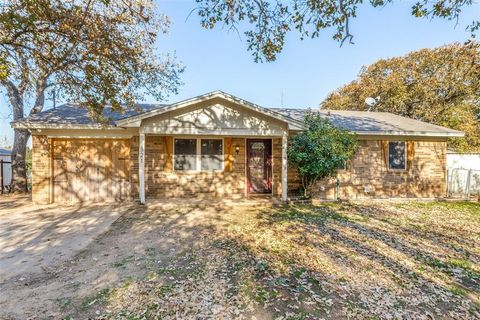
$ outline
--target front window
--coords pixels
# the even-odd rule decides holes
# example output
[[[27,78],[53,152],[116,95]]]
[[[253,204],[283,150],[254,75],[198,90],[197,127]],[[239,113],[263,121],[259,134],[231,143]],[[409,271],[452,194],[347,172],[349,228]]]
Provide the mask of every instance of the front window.
[[[396,170],[405,170],[406,168],[406,142],[402,141],[398,142],[389,142],[388,149],[389,169]]]
[[[197,150],[197,139],[175,139],[174,154],[174,166],[175,170],[197,170],[197,156],[196,158]]]
[[[174,169],[179,171],[188,170],[216,171],[223,170],[223,139],[174,139]]]
[[[201,170],[222,170],[223,162],[223,151],[222,140],[218,139],[201,139]]]

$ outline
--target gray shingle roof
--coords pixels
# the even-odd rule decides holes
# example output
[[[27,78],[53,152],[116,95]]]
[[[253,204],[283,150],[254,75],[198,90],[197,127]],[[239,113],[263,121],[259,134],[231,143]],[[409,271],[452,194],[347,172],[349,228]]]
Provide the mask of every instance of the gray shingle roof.
[[[347,111],[341,110],[320,110],[298,109],[288,109],[274,108],[273,110],[298,120],[303,119],[308,112],[319,112],[324,116],[330,120],[333,125],[360,134],[382,135],[380,134],[426,135],[437,136],[437,135],[456,136],[463,136],[462,132],[401,116],[386,112]]]
[[[49,109],[28,117],[22,122],[32,124],[47,124],[56,125],[60,124],[71,125],[98,125],[98,122],[91,118],[87,109],[86,108],[76,104],[63,104],[54,109]],[[110,124],[113,125],[115,121],[136,115],[155,109],[164,107],[167,105],[157,104],[138,104],[132,109],[127,109],[122,113],[114,112],[111,107],[108,106],[103,109],[103,117],[110,120]]]
[[[12,150],[10,149],[0,148],[0,156],[6,156],[4,155],[10,156],[12,152]]]
[[[346,111],[274,108],[266,109],[255,105],[255,107],[264,109],[272,116],[282,118],[287,121],[301,121],[309,111],[319,112],[326,117],[336,126],[364,135],[407,135],[430,136],[463,136],[462,132],[385,112]],[[48,127],[62,127],[66,128],[81,127],[102,127],[99,123],[91,118],[86,108],[76,104],[65,104],[54,109],[50,109],[29,117],[22,121],[13,124],[13,126],[20,124],[25,127],[31,128]],[[132,109],[125,109],[122,113],[114,112],[108,105],[103,112],[103,117],[110,120],[110,125],[115,126],[115,122],[124,119],[135,117],[145,113],[145,117],[155,114],[157,110],[164,108],[169,109],[177,104],[138,104]],[[208,94],[200,97],[208,98]],[[247,103],[240,99],[240,103]],[[217,94],[217,91],[210,94]],[[221,94],[231,96],[221,92]]]

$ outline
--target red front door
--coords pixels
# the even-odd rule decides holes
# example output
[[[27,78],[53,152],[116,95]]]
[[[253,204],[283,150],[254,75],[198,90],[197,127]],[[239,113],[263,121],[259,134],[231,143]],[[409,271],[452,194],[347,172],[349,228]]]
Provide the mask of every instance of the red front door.
[[[247,185],[249,194],[267,194],[272,192],[272,139],[247,139]]]

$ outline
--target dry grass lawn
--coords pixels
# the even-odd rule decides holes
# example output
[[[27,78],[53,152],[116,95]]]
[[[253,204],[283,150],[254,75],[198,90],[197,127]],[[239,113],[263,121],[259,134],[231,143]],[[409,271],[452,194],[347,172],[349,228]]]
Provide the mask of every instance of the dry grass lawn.
[[[84,319],[268,319],[480,319],[480,204],[464,202],[375,202],[370,204],[346,203],[274,208],[219,204],[215,205],[151,205],[127,212],[114,223],[108,232],[99,237],[86,249],[50,273],[31,277],[26,287],[23,283],[7,283],[0,290],[9,290],[16,302],[2,307],[7,318],[23,317]],[[26,301],[20,311],[15,309],[20,300]]]

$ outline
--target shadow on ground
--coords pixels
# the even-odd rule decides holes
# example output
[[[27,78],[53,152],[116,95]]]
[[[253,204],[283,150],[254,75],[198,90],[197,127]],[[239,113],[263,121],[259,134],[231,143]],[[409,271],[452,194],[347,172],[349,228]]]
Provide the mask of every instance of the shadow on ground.
[[[11,281],[2,285],[1,292],[11,292],[9,299],[2,300],[0,307],[6,317],[61,317],[111,319],[125,318],[202,319],[234,318],[287,319],[348,318],[471,319],[480,317],[479,300],[479,249],[476,245],[480,228],[480,216],[470,213],[478,209],[478,205],[467,210],[455,206],[439,207],[407,203],[399,205],[385,204],[328,204],[320,206],[272,207],[262,203],[243,201],[202,201],[172,200],[134,207],[124,211],[113,224],[76,255],[46,273],[38,274],[29,279],[27,285]],[[17,301],[28,301],[20,310]]]

